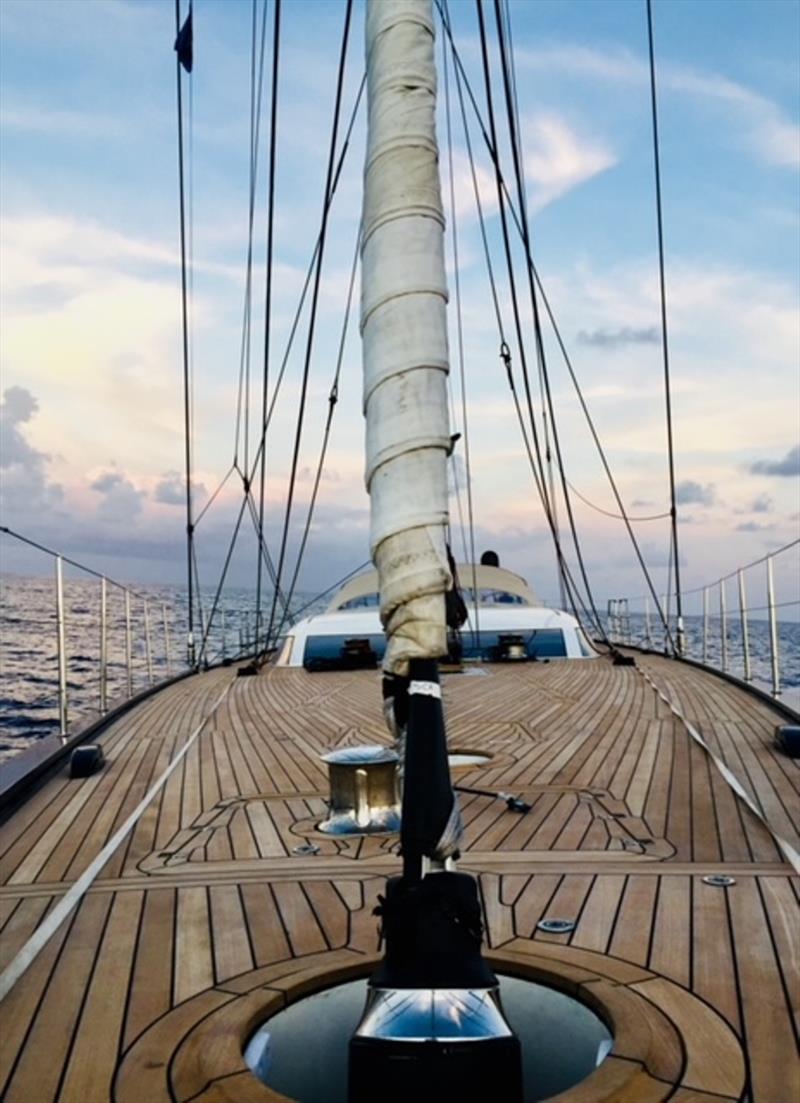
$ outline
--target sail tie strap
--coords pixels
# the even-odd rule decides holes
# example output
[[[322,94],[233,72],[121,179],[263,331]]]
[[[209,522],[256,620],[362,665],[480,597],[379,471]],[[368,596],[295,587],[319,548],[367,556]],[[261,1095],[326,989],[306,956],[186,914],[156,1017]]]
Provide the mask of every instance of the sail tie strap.
[[[408,691],[408,695],[421,695],[441,699],[442,696],[440,684],[428,681],[411,680],[409,684]]]

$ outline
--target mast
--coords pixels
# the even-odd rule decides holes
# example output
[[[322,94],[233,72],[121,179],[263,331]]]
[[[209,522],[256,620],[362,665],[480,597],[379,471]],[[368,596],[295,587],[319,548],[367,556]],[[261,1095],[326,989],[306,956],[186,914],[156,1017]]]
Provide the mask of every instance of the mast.
[[[435,127],[436,93],[432,0],[366,0],[368,127],[362,224],[362,329],[366,439],[366,481],[371,503],[370,551],[378,571],[381,617],[387,640],[384,662],[384,695],[387,717],[397,737],[403,783],[401,834],[403,875],[389,879],[380,909],[386,956],[369,983],[366,1010],[349,1044],[349,1103],[368,1103],[379,1093],[384,1102],[452,1098],[468,1103],[495,1095],[514,1103],[522,1097],[520,1045],[501,1014],[497,979],[481,956],[482,917],[475,880],[453,868],[463,828],[449,773],[437,660],[448,652],[446,593],[453,585],[446,541],[448,515],[447,458],[451,447],[447,394],[448,356],[443,218]],[[471,1024],[452,1046],[452,1022]]]
[[[447,652],[444,594],[451,584],[445,541],[448,512],[446,463],[450,442],[447,396],[448,352],[446,312],[447,292],[444,263],[444,230],[435,129],[436,78],[433,53],[434,33],[430,0],[386,0],[366,4],[369,124],[364,182],[361,319],[366,427],[366,482],[371,504],[371,554],[378,570],[382,617],[388,641],[383,668],[394,675],[407,676],[409,660],[438,658]]]

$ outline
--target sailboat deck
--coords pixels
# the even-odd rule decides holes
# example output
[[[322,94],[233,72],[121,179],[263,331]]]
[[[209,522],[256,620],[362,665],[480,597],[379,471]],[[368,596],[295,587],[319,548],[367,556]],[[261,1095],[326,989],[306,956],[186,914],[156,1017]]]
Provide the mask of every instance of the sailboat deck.
[[[318,832],[328,788],[322,753],[349,744],[386,743],[377,672],[319,673],[269,668],[252,678],[227,668],[192,677],[163,690],[108,727],[102,737],[108,766],[92,778],[70,781],[64,768],[41,784],[0,828],[0,969],[16,958],[54,907],[67,895],[184,747],[188,749],[77,903],[0,1006],[0,1096],[9,1103],[160,1103],[250,1103],[278,1098],[246,1072],[240,1047],[249,1029],[281,1004],[325,982],[366,973],[378,950],[374,907],[386,876],[399,870],[395,836],[335,840]],[[443,677],[450,748],[491,755],[483,767],[456,772],[457,785],[515,793],[533,805],[523,816],[488,796],[460,793],[466,832],[461,868],[478,874],[494,966],[521,975],[544,975],[606,1010],[613,1021],[616,1048],[600,1070],[568,1099],[788,1102],[798,1094],[798,884],[781,843],[799,850],[800,768],[771,745],[779,713],[717,677],[663,658],[638,656],[637,669],[599,660],[496,666]],[[552,935],[536,929],[543,916],[574,920],[570,935]],[[750,810],[713,759],[723,762],[760,814]],[[736,878],[729,889],[706,884],[702,877],[723,872]],[[317,853],[295,853],[311,841]]]

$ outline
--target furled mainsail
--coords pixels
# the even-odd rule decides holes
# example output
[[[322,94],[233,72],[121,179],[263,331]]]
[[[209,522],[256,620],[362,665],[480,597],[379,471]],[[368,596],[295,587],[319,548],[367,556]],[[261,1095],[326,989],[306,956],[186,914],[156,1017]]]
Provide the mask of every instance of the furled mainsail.
[[[451,583],[444,536],[447,522],[447,453],[451,446],[447,402],[448,350],[446,324],[447,293],[443,252],[444,219],[441,199],[435,131],[436,76],[434,62],[434,30],[430,0],[382,0],[366,7],[369,131],[365,171],[362,235],[362,327],[366,437],[366,481],[371,501],[371,554],[378,570],[382,618],[387,638],[384,669],[406,676],[410,659],[438,658],[447,652],[444,594]]]

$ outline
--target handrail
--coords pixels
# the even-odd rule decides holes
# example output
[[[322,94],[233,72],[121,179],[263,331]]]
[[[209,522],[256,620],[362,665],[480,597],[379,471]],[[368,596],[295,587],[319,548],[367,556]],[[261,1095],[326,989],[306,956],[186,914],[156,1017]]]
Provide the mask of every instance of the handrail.
[[[130,587],[104,574],[27,537],[6,526],[0,526],[0,533],[8,535],[54,558],[59,558],[64,563],[68,564],[101,580],[105,579],[110,584],[124,591],[128,591],[139,599],[146,600],[143,595]]]
[[[123,627],[124,637],[124,682],[126,699],[132,699],[138,692],[134,677],[134,622],[131,598],[135,599],[143,609],[143,639],[137,635],[136,642],[143,647],[147,686],[155,685],[154,662],[151,631],[150,610],[152,596],[130,587],[91,567],[42,544],[6,526],[0,526],[0,534],[9,536],[53,559],[55,576],[57,687],[58,732],[63,744],[68,741],[70,725],[68,685],[69,665],[67,623],[63,566],[67,564],[99,580],[98,685],[97,710],[100,717],[105,716],[109,708],[109,653],[108,588],[109,584],[121,591],[124,601]],[[159,663],[163,663],[167,679],[173,676],[173,659],[171,654],[169,617],[166,603],[162,601],[163,652],[159,647]]]
[[[198,668],[175,660],[172,648],[173,634],[180,623],[176,608],[154,595],[127,585],[104,573],[3,525],[0,532],[52,558],[55,572],[56,651],[57,671],[50,681],[57,693],[55,725],[64,746],[70,738],[70,708],[76,712],[69,693],[69,653],[70,641],[63,569],[66,564],[100,581],[97,602],[97,686],[83,681],[80,688],[83,704],[102,719],[118,702],[119,685],[112,695],[109,683],[112,666],[121,677],[123,697],[135,700],[143,685],[153,687],[162,676],[169,682],[180,671]],[[204,667],[217,663],[251,658],[261,650],[263,626],[260,617],[251,619],[251,610],[245,606],[230,610],[219,607],[215,638],[216,653],[206,652],[199,660]],[[117,636],[114,662],[110,655],[109,584],[122,594],[123,604],[115,625],[122,636]],[[160,617],[150,617],[160,604]],[[238,647],[235,637],[238,620]]]
[[[737,576],[739,571],[745,571],[783,553],[800,544],[800,537],[780,547],[775,549],[748,563],[735,568],[728,573],[693,589],[682,589],[682,595],[684,596],[702,593],[704,589],[716,586]],[[648,595],[639,595],[627,599],[632,602],[643,601]],[[673,593],[667,596],[674,596],[674,591]],[[796,601],[788,604],[796,604]]]
[[[724,674],[728,672],[735,641],[729,631],[729,613],[726,583],[735,578],[737,583],[739,630],[741,634],[740,652],[734,658],[741,663],[743,679],[748,683],[754,679],[749,619],[754,613],[767,612],[769,649],[769,680],[765,675],[763,680],[771,682],[772,693],[775,698],[782,694],[778,610],[800,606],[800,597],[776,602],[773,565],[776,558],[800,545],[798,538],[755,559],[702,586],[683,591],[683,595],[702,594],[702,632],[697,641],[704,664],[717,666]],[[630,604],[644,601],[644,638],[649,646],[651,642],[647,596],[643,595],[639,598],[613,598],[608,601],[608,621],[611,637],[617,636],[617,643],[630,639]],[[762,564],[766,567],[764,580],[766,601],[764,605],[748,605],[745,572]],[[719,624],[718,638],[710,641],[709,626],[712,621]],[[716,590],[718,609],[716,614],[710,614],[710,596]],[[711,643],[718,646],[717,662],[711,658]],[[687,634],[687,647],[692,642]]]

